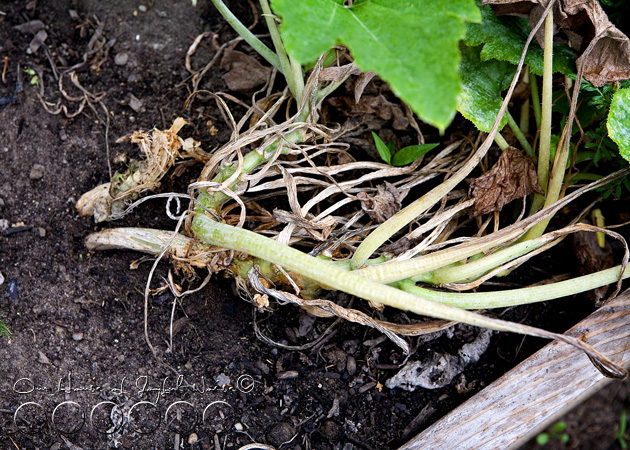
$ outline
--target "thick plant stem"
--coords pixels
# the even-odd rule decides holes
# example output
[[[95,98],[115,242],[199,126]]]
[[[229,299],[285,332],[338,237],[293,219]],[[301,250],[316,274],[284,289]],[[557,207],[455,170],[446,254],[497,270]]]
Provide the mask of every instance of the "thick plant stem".
[[[543,190],[547,193],[548,189],[550,158],[551,127],[552,109],[553,51],[553,11],[550,11],[545,21],[544,60],[543,73],[542,112],[540,128],[538,154],[538,181]],[[530,213],[535,213],[545,201],[545,197],[535,193],[531,208]]]
[[[284,70],[280,63],[278,56],[261,41],[237,18],[221,0],[212,0],[212,2],[219,12],[243,39],[249,44],[270,64],[284,74]]]
[[[526,254],[546,244],[549,240],[540,238],[526,241],[503,249],[492,254],[462,265],[445,267],[432,271],[432,284],[437,284],[441,285],[451,283],[457,283],[473,281],[491,270],[495,269],[503,264]]]
[[[458,293],[432,290],[416,286],[415,282],[407,279],[393,284],[395,287],[430,300],[455,307],[467,309],[483,309],[507,307],[540,302],[577,294],[618,282],[621,266],[615,267],[579,277],[559,282],[526,288],[515,289],[506,291],[463,293]],[[623,276],[624,280],[630,276],[630,267],[626,267]]]
[[[277,53],[282,70],[290,90],[299,105],[301,102],[304,89],[304,80],[301,66],[290,57],[287,53],[281,38],[275,16],[272,11],[267,0],[260,0],[261,7]]]
[[[500,331],[508,331],[535,336],[561,340],[586,351],[601,372],[609,376],[623,379],[628,373],[579,339],[553,333],[533,327],[490,318],[474,313],[435,302],[397,289],[393,287],[367,280],[352,272],[345,271],[329,263],[310,256],[292,248],[253,232],[217,222],[202,214],[197,214],[192,221],[192,228],[198,238],[207,243],[251,255],[281,266],[285,269],[315,280],[331,289],[336,289],[369,300],[430,317],[456,321]]]
[[[525,150],[527,154],[533,157],[534,156],[534,152],[531,146],[527,140],[521,129],[513,117],[508,111],[507,113],[508,123],[511,129],[524,150]]]

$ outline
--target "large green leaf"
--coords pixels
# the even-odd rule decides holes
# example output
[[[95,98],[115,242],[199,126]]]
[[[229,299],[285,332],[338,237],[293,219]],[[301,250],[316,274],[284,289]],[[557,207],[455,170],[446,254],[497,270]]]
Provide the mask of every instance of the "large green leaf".
[[[473,48],[465,45],[460,45],[462,57],[461,70],[463,85],[463,90],[458,99],[458,110],[468,119],[473,122],[478,129],[485,132],[489,132],[497,116],[503,100],[501,92],[509,86],[516,69],[511,63],[496,60],[480,61],[480,47]],[[508,121],[505,115],[501,121],[499,131]]]
[[[620,154],[625,160],[630,161],[630,88],[626,89],[620,89],[615,92],[610,108],[607,123],[608,132],[611,139],[619,146]]]
[[[335,44],[343,44],[349,48],[357,65],[363,70],[375,72],[391,85],[392,90],[403,100],[425,121],[443,130],[451,121],[455,113],[458,95],[461,88],[458,70],[460,58],[457,44],[465,35],[467,21],[479,21],[481,17],[474,0],[357,0],[350,6],[345,6],[343,0],[272,0],[272,8],[282,19],[280,31],[288,52],[302,64],[312,62]]]
[[[484,45],[480,56],[482,60],[496,59],[502,61],[508,61],[516,65],[520,59],[527,38],[531,30],[527,19],[513,16],[496,17],[489,5],[481,9],[482,22],[478,24],[468,24],[465,43],[470,46]],[[568,74],[575,73],[575,52],[565,44],[556,43],[554,48],[553,71]],[[528,49],[525,62],[535,74],[542,75],[544,55],[543,49],[533,40]]]

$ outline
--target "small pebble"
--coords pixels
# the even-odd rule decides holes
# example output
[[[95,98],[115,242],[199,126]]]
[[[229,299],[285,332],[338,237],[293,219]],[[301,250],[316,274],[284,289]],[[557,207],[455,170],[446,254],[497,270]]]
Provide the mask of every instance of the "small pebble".
[[[38,227],[37,230],[38,236],[42,238],[46,236],[46,229],[42,227]]]
[[[199,439],[196,433],[191,433],[188,438],[187,442],[192,445],[193,444],[197,443]]]
[[[236,431],[243,431],[244,429],[243,425],[239,422],[238,422],[234,424],[234,427]]]
[[[352,376],[356,373],[356,359],[352,356],[348,356],[346,363],[346,367],[348,374]]]
[[[8,283],[6,289],[8,294],[11,301],[15,302],[19,300],[19,291],[18,286],[17,279],[13,278],[9,278],[11,279],[8,279]]]
[[[293,379],[298,377],[298,372],[294,370],[290,370],[286,371],[277,373],[277,378],[281,380],[286,379]]]
[[[62,128],[59,132],[59,138],[63,141],[67,140],[68,136],[67,137],[67,132],[63,129]]]
[[[145,13],[143,12],[147,12],[147,7],[144,5],[139,5],[138,8],[139,11]]]
[[[55,333],[61,338],[65,338],[66,336],[66,329],[58,325],[56,325],[55,328]]]
[[[38,180],[42,178],[43,178],[45,170],[44,166],[40,164],[36,164],[34,165],[33,165],[30,171],[30,179],[34,180]]]
[[[76,332],[72,334],[72,337],[74,341],[82,341],[84,338],[84,334],[80,332]]]
[[[129,57],[127,53],[126,52],[122,52],[115,55],[114,59],[114,63],[119,66],[123,66],[127,64],[129,59]]]

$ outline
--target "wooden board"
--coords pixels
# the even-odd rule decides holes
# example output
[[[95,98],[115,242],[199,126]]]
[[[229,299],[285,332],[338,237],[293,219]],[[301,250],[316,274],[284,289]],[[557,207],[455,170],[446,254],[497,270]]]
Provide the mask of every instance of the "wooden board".
[[[491,450],[517,448],[539,433],[569,410],[596,392],[611,380],[602,376],[583,353],[564,343],[552,342],[404,445],[398,450],[443,449],[486,449]],[[586,341],[612,360],[630,368],[630,293],[627,291],[569,330],[567,334],[584,337]]]

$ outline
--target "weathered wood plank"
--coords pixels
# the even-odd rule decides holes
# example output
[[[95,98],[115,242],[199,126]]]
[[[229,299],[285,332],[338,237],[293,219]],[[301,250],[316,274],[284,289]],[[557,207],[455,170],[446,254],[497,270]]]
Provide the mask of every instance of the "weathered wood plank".
[[[398,450],[443,449],[501,449],[516,448],[540,432],[563,414],[593,394],[611,380],[602,376],[583,353],[564,343],[552,342],[404,445]],[[569,330],[567,334],[583,338],[598,350],[615,362],[630,366],[630,292],[628,290]]]

